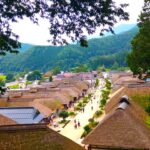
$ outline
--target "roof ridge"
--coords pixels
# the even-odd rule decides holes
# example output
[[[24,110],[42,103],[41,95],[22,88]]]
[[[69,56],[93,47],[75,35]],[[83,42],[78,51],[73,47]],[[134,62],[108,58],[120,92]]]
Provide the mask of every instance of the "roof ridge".
[[[23,130],[30,130],[28,131],[33,130],[39,130],[43,129],[41,130],[47,129],[47,125],[46,127],[47,124],[43,123],[41,124],[23,124],[9,125],[4,125],[0,126],[0,132],[6,131],[10,131]]]

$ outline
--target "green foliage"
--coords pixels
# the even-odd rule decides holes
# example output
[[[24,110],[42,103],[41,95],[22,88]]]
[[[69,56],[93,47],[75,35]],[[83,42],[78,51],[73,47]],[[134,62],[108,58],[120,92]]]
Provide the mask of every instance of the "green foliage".
[[[57,44],[68,44],[68,40],[71,41],[79,40],[81,45],[82,46],[87,47],[88,45],[86,40],[83,35],[84,30],[85,31],[90,34],[95,33],[97,27],[101,27],[100,30],[100,34],[102,35],[104,31],[109,31],[113,33],[113,27],[117,20],[128,20],[128,13],[124,11],[124,8],[128,6],[125,4],[119,5],[119,6],[114,3],[114,1],[107,1],[101,0],[103,1],[95,0],[94,2],[90,0],[82,1],[77,1],[71,0],[69,1],[51,0],[51,4],[47,1],[36,0],[36,4],[33,0],[29,0],[25,3],[23,0],[19,0],[16,2],[12,2],[5,0],[0,1],[0,6],[3,6],[5,8],[0,11],[1,20],[0,25],[1,26],[0,45],[1,52],[0,53],[2,55],[6,54],[6,52],[18,52],[14,49],[20,48],[20,44],[18,41],[18,35],[14,34],[10,27],[12,22],[17,22],[18,19],[23,19],[24,15],[28,18],[34,23],[38,24],[39,17],[46,19],[49,23],[49,32],[52,37],[50,40],[52,44],[56,45]],[[67,35],[67,38],[64,38],[64,35]],[[93,18],[95,18],[93,24]]]
[[[94,118],[91,118],[87,121],[91,122],[94,122]]]
[[[32,81],[37,80],[41,80],[42,78],[42,74],[37,70],[34,71],[27,76],[27,80]]]
[[[146,125],[150,128],[150,116],[148,116],[145,121]]]
[[[99,85],[99,79],[97,77],[96,80],[95,87],[98,87]]]
[[[55,75],[59,74],[61,70],[59,66],[55,67],[52,71],[54,75]]]
[[[4,75],[0,75],[0,87],[5,86],[6,78],[6,76]]]
[[[92,130],[89,125],[85,125],[87,126],[84,126],[84,130],[88,133]]]
[[[89,99],[88,97],[84,97],[83,99],[83,103],[86,103],[84,104],[88,103]]]
[[[52,76],[49,77],[49,82],[52,82],[53,80]]]
[[[61,111],[59,115],[59,117],[63,118],[64,121],[69,115],[70,114],[66,111]]]
[[[74,112],[69,112],[69,116],[75,116],[77,114]]]
[[[15,81],[15,77],[13,73],[8,73],[6,76],[6,82],[11,82]]]
[[[81,65],[73,69],[73,72],[77,73],[82,72],[88,72],[88,66],[86,65]]]
[[[150,4],[149,6],[150,1],[148,0],[143,1],[145,2],[143,9],[139,18],[139,29],[140,29],[138,34],[136,35],[132,41],[132,51],[128,56],[127,61],[130,68],[133,72],[135,74],[139,74],[139,78],[142,78],[142,74],[145,73],[147,73],[150,68],[150,41],[149,43],[150,35],[150,31],[149,33],[150,27],[150,23],[149,14]]]
[[[108,68],[111,68],[114,63],[115,62],[116,62],[121,66],[126,66],[126,57],[131,47],[130,40],[135,36],[139,29],[135,28],[130,31],[117,35],[105,37],[104,38],[92,39],[88,41],[89,43],[89,47],[87,48],[80,47],[80,45],[79,44],[75,44],[66,46],[37,46],[33,47],[28,50],[21,52],[17,55],[12,54],[4,57],[0,58],[0,72],[22,72],[26,69],[31,70],[40,70],[41,72],[45,72],[48,70],[53,70],[53,68],[57,68],[58,66],[63,70],[69,70],[72,68],[76,68],[74,67],[79,66],[82,64],[86,64],[84,65],[88,66],[88,70],[92,69],[92,70],[96,69],[101,66]],[[77,69],[80,69],[77,71],[84,71],[82,67]],[[105,69],[104,67],[102,70]]]
[[[150,105],[146,107],[145,110],[150,116]]]
[[[28,81],[27,79],[26,84],[27,85],[33,84],[32,83],[32,81]]]
[[[97,110],[94,115],[94,118],[96,118],[100,117],[103,113],[101,110]]]
[[[104,109],[104,107],[109,97],[110,92],[111,88],[111,82],[107,79],[105,79],[105,86],[106,90],[102,90],[101,93],[102,98],[100,102],[100,108],[103,109]]]
[[[150,95],[149,94],[141,95],[138,94],[134,95],[131,97],[132,99],[133,100],[137,103],[144,108],[147,113],[150,114]]]
[[[111,81],[110,83],[109,79],[105,79],[105,86],[108,91],[111,90]]]
[[[15,85],[8,86],[8,88],[13,89],[19,89],[19,84],[15,84]]]

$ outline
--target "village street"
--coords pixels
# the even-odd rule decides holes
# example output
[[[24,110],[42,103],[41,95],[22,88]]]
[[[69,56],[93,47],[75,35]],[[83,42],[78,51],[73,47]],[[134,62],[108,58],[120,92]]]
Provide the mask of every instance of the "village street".
[[[100,83],[100,86],[95,90],[94,91],[93,97],[91,99],[87,104],[84,109],[84,112],[79,112],[75,117],[75,118],[68,123],[65,127],[61,129],[60,134],[61,134],[67,137],[77,143],[81,144],[81,140],[80,138],[82,134],[84,131],[83,127],[88,124],[89,117],[90,118],[92,118],[94,114],[98,109],[99,111],[99,104],[101,92],[101,88],[102,86]],[[76,130],[74,126],[75,125],[74,121],[76,120],[76,122],[80,121],[80,128],[79,126]]]

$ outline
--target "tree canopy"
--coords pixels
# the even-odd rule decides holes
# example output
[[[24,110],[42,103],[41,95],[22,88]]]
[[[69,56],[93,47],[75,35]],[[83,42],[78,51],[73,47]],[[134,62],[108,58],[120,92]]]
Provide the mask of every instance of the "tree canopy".
[[[112,28],[115,23],[120,20],[128,20],[128,13],[124,9],[128,4],[120,4],[118,7],[113,0],[55,0],[12,0],[10,1],[6,0],[2,0],[0,3],[0,54],[3,55],[7,52],[18,52],[15,50],[21,46],[18,40],[19,37],[12,31],[11,26],[11,22],[16,22],[20,19],[22,19],[25,17],[30,18],[32,22],[37,24],[40,17],[49,20],[49,32],[52,37],[50,40],[54,45],[59,44],[66,44],[68,43],[67,39],[74,41],[78,40],[82,46],[87,46],[86,38],[84,35],[84,31],[89,34],[93,34],[99,26],[100,35],[105,31],[109,31],[113,32]],[[66,39],[65,37],[69,37]]]
[[[27,80],[32,81],[37,80],[41,80],[42,78],[42,74],[37,70],[34,71],[27,76]]]
[[[127,61],[130,68],[133,72],[135,74],[139,74],[139,77],[142,78],[141,74],[146,73],[148,73],[150,69],[150,0],[146,0],[144,1],[145,3],[139,19],[139,32],[132,41],[132,51],[128,56]]]

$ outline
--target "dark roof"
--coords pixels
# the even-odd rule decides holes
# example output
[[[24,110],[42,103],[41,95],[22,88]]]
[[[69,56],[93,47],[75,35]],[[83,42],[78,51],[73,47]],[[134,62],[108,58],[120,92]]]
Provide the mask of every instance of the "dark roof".
[[[0,114],[2,114],[2,115],[15,121],[20,124],[24,124],[39,123],[44,117],[44,115],[40,113],[39,112],[38,110],[32,107],[3,107],[5,108],[0,108]]]
[[[110,149],[114,148],[119,149],[141,149],[139,150],[146,149],[150,149],[150,131],[144,123],[137,117],[136,116],[136,109],[134,109],[134,114],[133,111],[131,107],[131,103],[127,106],[124,105],[124,101],[122,105],[121,103],[117,108],[107,115],[104,118],[96,128],[83,140],[83,143],[89,145],[94,145],[99,147],[100,148],[105,148]]]
[[[39,124],[35,125],[20,125],[8,126],[4,126],[0,127],[0,149],[4,149],[9,150],[9,149],[22,150],[31,150],[32,148],[35,150],[84,150],[84,148],[83,148],[69,139],[50,129],[44,125],[40,125]]]

